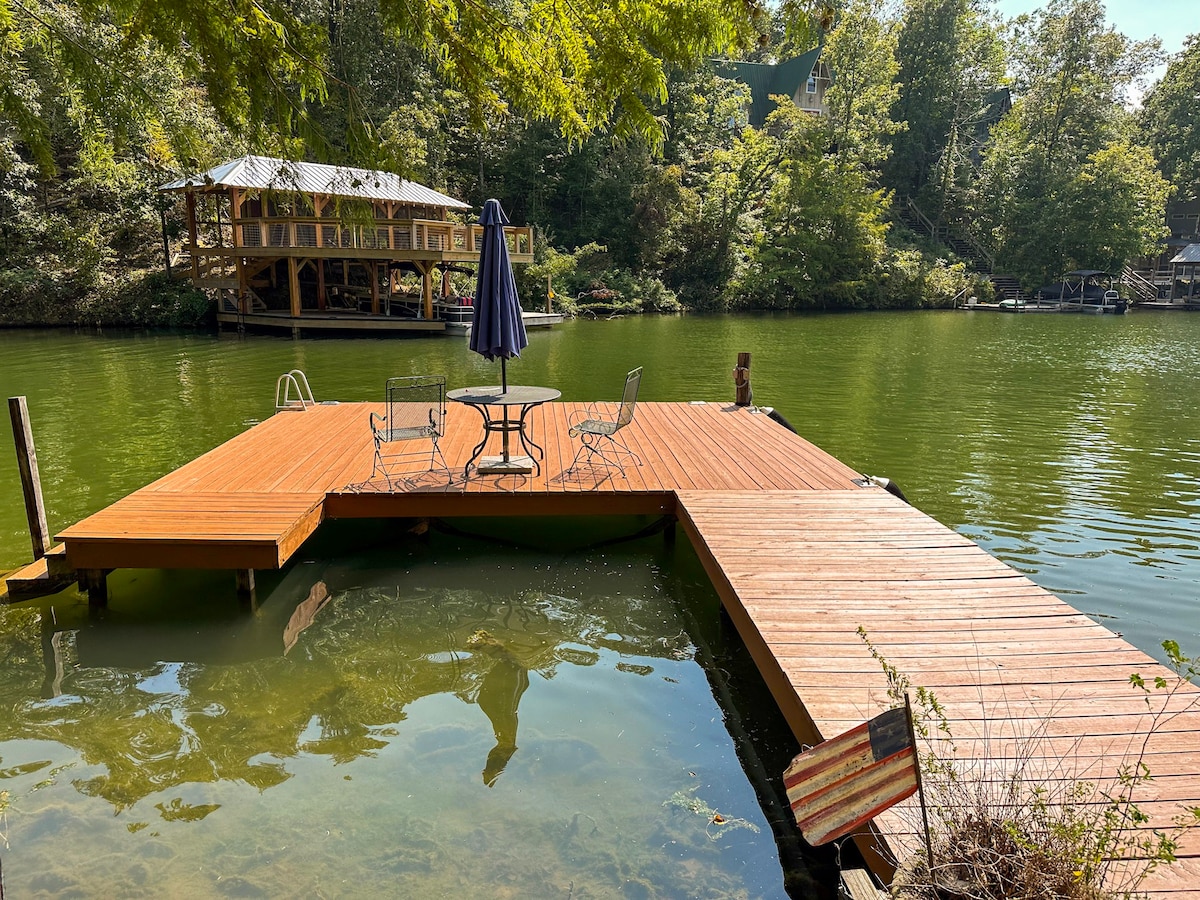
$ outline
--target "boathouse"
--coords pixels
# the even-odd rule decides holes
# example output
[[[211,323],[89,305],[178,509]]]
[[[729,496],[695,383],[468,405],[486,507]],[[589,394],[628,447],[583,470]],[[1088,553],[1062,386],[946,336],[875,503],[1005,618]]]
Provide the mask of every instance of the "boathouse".
[[[246,155],[162,186],[159,191],[182,195],[186,205],[185,267],[193,285],[216,293],[219,323],[265,327],[373,330],[444,330],[447,322],[461,321],[470,308],[452,287],[452,273],[469,274],[477,262],[482,228],[474,223],[469,204],[389,172]],[[510,255],[514,263],[533,262],[532,228],[507,227]]]

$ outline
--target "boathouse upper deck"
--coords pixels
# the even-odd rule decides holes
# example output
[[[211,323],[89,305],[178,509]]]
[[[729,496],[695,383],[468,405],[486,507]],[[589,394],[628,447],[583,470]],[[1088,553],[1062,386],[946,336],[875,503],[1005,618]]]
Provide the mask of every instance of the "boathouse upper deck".
[[[407,272],[420,278],[420,292],[402,305],[405,313],[428,324],[435,318],[435,295],[449,294],[449,275],[477,263],[483,229],[470,221],[469,204],[390,172],[247,155],[161,186],[160,191],[185,197],[186,239],[183,248],[191,282],[219,294],[219,316],[279,312],[293,319],[349,310],[379,317],[391,312],[391,298],[408,300],[400,281]],[[505,229],[512,261],[525,264],[533,259],[532,228],[510,226]]]

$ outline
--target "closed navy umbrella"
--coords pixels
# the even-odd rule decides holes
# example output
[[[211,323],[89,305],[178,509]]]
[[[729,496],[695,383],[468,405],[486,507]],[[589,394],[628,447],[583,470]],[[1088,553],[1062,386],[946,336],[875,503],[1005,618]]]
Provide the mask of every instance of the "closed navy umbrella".
[[[508,358],[517,357],[528,342],[505,236],[504,227],[509,221],[497,199],[487,199],[478,223],[484,228],[469,344],[470,349],[490,360],[500,357],[502,374],[502,391],[507,392],[506,362]]]

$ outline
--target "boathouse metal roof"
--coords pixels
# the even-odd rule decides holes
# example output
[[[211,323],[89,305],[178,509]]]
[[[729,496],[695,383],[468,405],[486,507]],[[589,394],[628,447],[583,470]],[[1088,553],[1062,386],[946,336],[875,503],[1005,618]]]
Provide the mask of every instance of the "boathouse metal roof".
[[[160,186],[159,191],[209,190],[233,188],[281,191],[375,200],[394,201],[409,204],[465,209],[471,208],[468,204],[390,172],[248,155],[224,163],[203,173],[188,176]]]
[[[1200,264],[1200,243],[1191,243],[1185,247],[1171,260],[1171,264]]]

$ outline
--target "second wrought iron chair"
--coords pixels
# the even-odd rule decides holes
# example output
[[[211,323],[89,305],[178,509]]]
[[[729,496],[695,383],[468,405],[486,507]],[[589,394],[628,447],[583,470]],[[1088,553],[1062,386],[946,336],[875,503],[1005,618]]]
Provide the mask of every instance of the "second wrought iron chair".
[[[389,488],[394,487],[393,478],[408,478],[431,471],[444,471],[448,482],[454,479],[439,447],[439,441],[445,430],[446,404],[446,379],[440,375],[390,378],[386,383],[386,410],[383,416],[373,412],[370,417],[375,449],[372,478],[381,473],[386,477]],[[430,442],[428,450],[419,445],[426,441]]]
[[[609,418],[602,416],[596,407],[590,407],[583,412],[583,417],[570,426],[569,435],[581,439],[581,445],[567,471],[574,473],[582,462],[594,467],[598,463],[603,466],[606,472],[614,470],[624,476],[624,461],[630,460],[639,467],[642,463],[640,458],[624,441],[618,434],[633,420],[643,369],[638,367],[627,374],[621,401],[615,417]]]

